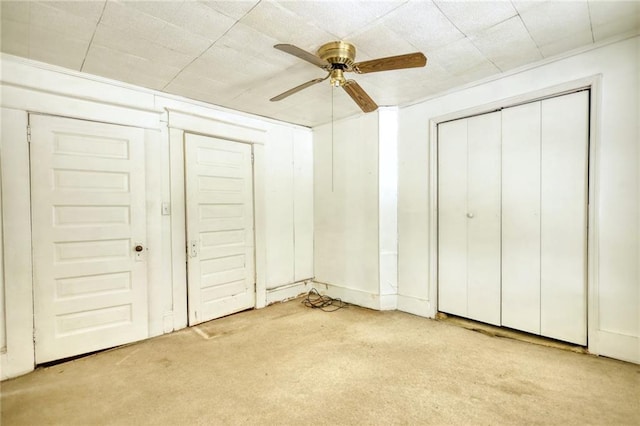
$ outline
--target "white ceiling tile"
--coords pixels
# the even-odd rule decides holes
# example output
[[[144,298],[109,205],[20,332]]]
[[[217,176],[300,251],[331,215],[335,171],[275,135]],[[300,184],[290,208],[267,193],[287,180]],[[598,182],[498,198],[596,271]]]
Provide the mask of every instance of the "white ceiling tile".
[[[0,10],[2,17],[2,22],[8,21],[12,21],[24,23],[28,23],[29,21],[30,2],[20,1],[4,1],[4,0],[0,2]]]
[[[404,4],[383,18],[383,22],[386,27],[391,29],[405,39],[419,50],[426,51],[437,48],[464,37],[464,36],[442,13],[431,1],[418,0],[414,0]]]
[[[41,27],[55,33],[87,42],[91,40],[96,27],[96,23],[75,15],[68,13],[63,10],[53,7],[54,3],[32,3],[30,10],[30,22],[31,26]]]
[[[381,18],[402,4],[406,0],[398,0],[386,1],[382,0],[374,1],[295,1],[285,0],[277,2],[283,6],[306,19],[309,23],[325,30],[340,39],[344,38]]]
[[[140,57],[145,57],[157,63],[171,65],[180,68],[184,67],[194,59],[197,55],[190,55],[170,49],[158,43],[141,38],[134,34],[127,33],[107,25],[101,24],[97,30],[92,45],[102,46],[110,49]]]
[[[640,1],[589,1],[589,8],[593,30],[593,34],[595,41],[600,41],[619,34],[640,30]]]
[[[167,86],[165,89],[173,93],[189,91],[193,93],[199,93],[197,99],[203,100],[206,95],[209,100],[214,99],[218,102],[238,96],[238,89],[227,82],[223,80],[215,80],[202,75],[201,73],[195,73],[189,70],[185,70],[178,74]]]
[[[120,3],[128,8],[132,8],[139,12],[158,18],[164,21],[168,21],[176,16],[185,3],[185,1],[146,1],[134,0],[132,1],[121,1]]]
[[[275,2],[261,2],[239,22],[245,25],[249,26],[275,40],[279,43],[286,43],[293,44],[312,53],[316,53],[317,48],[321,45],[334,39],[333,35],[310,22],[308,18],[299,15],[284,7],[280,4]]]
[[[493,68],[494,72],[498,73],[499,71],[478,49],[468,37],[463,39],[458,40],[443,47],[429,52],[429,59],[432,64],[436,63],[448,73],[456,75],[462,75],[471,70],[480,67],[486,67]]]
[[[467,35],[473,34],[479,31],[491,27],[514,16],[518,13],[509,1],[448,1],[436,0],[435,2],[438,7],[457,28]]]
[[[360,61],[415,52],[418,49],[394,31],[380,23],[375,25],[368,27],[363,31],[349,37],[348,41],[352,43],[356,46],[356,61]]]
[[[538,46],[541,46],[557,42],[563,38],[570,36],[573,33],[581,33],[590,31],[591,27],[589,15],[589,8],[586,1],[565,1],[563,2],[553,1],[551,2],[542,2],[521,12],[520,15],[527,29]]]
[[[179,72],[179,68],[164,64],[160,64],[138,56],[97,45],[92,45],[87,55],[84,66],[83,71],[93,74],[115,79],[149,88],[160,89],[165,85]],[[146,83],[142,84],[144,80]]]
[[[177,13],[167,21],[205,38],[212,41],[217,40],[235,24],[237,20],[229,17],[201,3],[190,1],[184,3]]]
[[[96,24],[100,18],[105,5],[106,0],[96,0],[92,1],[49,1],[41,2],[46,5],[60,10],[77,17],[79,17],[93,24]]]
[[[236,0],[232,1],[226,0],[222,0],[218,1],[204,1],[200,2],[207,6],[232,18],[237,19],[241,18],[260,2],[260,0]]]
[[[521,14],[531,8],[536,7],[545,0],[511,0],[511,3],[518,13]],[[560,1],[566,1],[564,0],[557,0]]]
[[[470,39],[474,45],[492,62],[502,71],[514,68],[524,64],[534,62],[542,58],[541,54],[522,22],[519,16],[517,16],[480,32]]]
[[[161,77],[163,76],[158,77],[148,70],[153,68],[151,67],[140,70],[132,70],[128,75],[126,81],[129,83],[155,90],[162,90],[166,86],[168,82],[167,78]]]
[[[282,69],[302,61],[292,55],[288,55],[272,47],[281,41],[279,41],[241,22],[239,22],[214,44],[218,47],[229,48],[242,52],[246,56],[250,56],[262,59],[271,63]]]
[[[205,51],[212,43],[212,41],[188,31],[181,27],[179,27],[170,23],[167,23],[157,37],[152,40],[170,49],[192,55],[198,55]]]
[[[592,44],[593,40],[591,30],[573,33],[569,33],[564,37],[554,42],[540,46],[540,50],[544,57],[549,57],[569,51],[587,45]]]
[[[183,28],[170,23],[135,8],[131,4],[127,5],[123,3],[109,2],[106,8],[99,27],[104,25],[117,30],[125,34],[127,39],[145,39],[161,45],[169,49],[193,56],[199,55],[211,45],[211,40],[190,32]]]
[[[115,1],[109,1],[106,6],[100,23],[111,27],[119,29],[133,35],[150,40],[156,40],[166,25],[166,21],[144,13],[123,3]]]
[[[53,64],[79,71],[83,61],[87,50],[88,42],[64,36],[60,34],[52,33],[45,28],[30,26],[29,31],[29,57],[36,60]]]
[[[29,27],[27,23],[3,20],[0,26],[0,47],[3,52],[14,55],[28,57],[29,55]]]

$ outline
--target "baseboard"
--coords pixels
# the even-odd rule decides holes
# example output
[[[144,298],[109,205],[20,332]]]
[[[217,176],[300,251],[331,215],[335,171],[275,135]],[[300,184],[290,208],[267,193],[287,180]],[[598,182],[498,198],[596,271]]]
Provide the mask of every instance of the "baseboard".
[[[395,294],[392,294],[388,295],[380,295],[379,298],[379,302],[380,310],[396,310],[397,308],[398,302],[397,295]]]
[[[297,297],[308,292],[312,287],[312,282],[308,280],[298,282],[281,286],[266,290],[266,306],[273,303],[282,302]]]
[[[345,302],[375,310],[381,310],[380,298],[379,295],[362,291],[339,286],[331,284],[314,281],[313,284],[320,294],[326,295],[334,298],[338,298]]]
[[[597,347],[593,353],[600,355],[634,363],[640,364],[640,337],[620,334],[613,332],[598,330]]]
[[[397,295],[397,310],[405,312],[424,317],[434,318],[436,313],[435,308],[430,301],[402,295]]]

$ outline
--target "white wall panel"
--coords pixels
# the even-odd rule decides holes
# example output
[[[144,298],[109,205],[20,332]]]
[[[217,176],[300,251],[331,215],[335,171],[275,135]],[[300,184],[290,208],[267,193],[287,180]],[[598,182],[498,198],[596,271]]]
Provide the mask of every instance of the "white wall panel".
[[[367,114],[314,128],[314,212],[315,234],[314,252],[316,281],[375,295],[379,295],[378,274],[379,270],[378,229],[378,118],[376,114]]]
[[[294,167],[293,176],[294,191],[293,196],[294,220],[294,278],[296,282],[314,277],[313,266],[313,241],[314,237],[313,220],[314,215],[313,206],[313,139],[311,130],[305,129],[293,129],[293,163]]]
[[[266,196],[267,230],[266,234],[268,249],[266,255],[267,289],[294,282],[294,193],[293,138],[292,129],[280,126],[272,126],[267,134],[267,141],[265,145],[266,167],[266,180],[265,184]]]
[[[384,304],[381,304],[381,309],[397,309],[397,287],[397,178],[398,172],[397,149],[397,108],[382,108],[378,110],[379,124],[379,205],[379,246],[380,294],[385,296]]]
[[[2,210],[2,177],[0,172],[0,353],[6,352],[6,324],[5,301],[5,291],[4,268],[4,250],[3,227],[4,226]]]

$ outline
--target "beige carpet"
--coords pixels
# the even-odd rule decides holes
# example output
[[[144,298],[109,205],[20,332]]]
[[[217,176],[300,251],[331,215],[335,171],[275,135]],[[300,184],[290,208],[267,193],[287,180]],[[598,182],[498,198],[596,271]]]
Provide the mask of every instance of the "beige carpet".
[[[35,371],[34,373],[1,383],[2,425],[84,424],[152,425],[235,424],[488,424],[640,424],[640,366],[483,334],[452,325],[397,312],[379,312],[353,307],[330,313],[308,309],[297,300],[208,322],[197,327]]]

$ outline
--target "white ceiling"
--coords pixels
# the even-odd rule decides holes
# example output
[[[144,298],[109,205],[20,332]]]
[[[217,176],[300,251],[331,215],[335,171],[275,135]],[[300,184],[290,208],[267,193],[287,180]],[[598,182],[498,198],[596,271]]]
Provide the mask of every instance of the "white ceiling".
[[[427,55],[429,64],[425,68],[352,75],[379,105],[400,105],[413,102],[456,87],[623,34],[637,32],[640,26],[640,2],[594,1],[432,1],[428,0],[304,1],[238,0],[216,1],[1,1],[1,50],[7,53],[69,68],[276,119],[311,126],[362,112],[346,93],[323,82],[278,102],[269,102],[271,97],[309,80],[325,76],[324,70],[273,48],[276,43],[290,43],[314,53],[319,46],[329,41],[342,39],[357,45],[357,61],[420,51]]]

